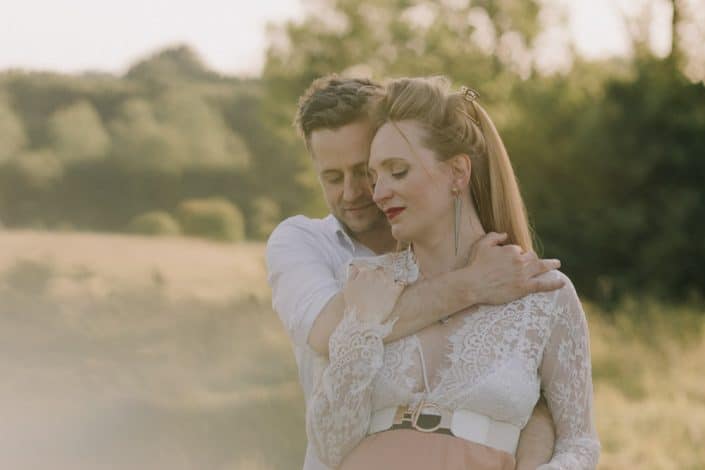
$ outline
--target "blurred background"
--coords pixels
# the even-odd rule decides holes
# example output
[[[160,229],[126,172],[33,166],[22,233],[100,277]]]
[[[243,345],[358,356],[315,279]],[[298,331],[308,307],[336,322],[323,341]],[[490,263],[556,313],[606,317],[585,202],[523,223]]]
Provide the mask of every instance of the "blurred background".
[[[303,402],[289,341],[271,308],[263,257],[265,239],[280,220],[298,213],[319,217],[326,213],[309,157],[291,125],[298,97],[313,79],[330,72],[376,78],[440,74],[477,89],[509,148],[543,255],[560,258],[584,302],[591,329],[597,423],[603,447],[600,469],[705,469],[705,66],[705,2],[701,0],[438,0],[284,0],[252,2],[124,1],[109,5],[79,0],[57,2],[29,1],[3,6],[0,37],[0,467],[18,469],[301,469],[305,445]]]

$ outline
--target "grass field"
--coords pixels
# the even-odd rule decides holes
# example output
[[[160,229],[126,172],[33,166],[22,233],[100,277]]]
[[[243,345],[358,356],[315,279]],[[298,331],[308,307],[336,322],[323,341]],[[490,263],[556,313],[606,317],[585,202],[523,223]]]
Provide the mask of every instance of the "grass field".
[[[179,238],[161,239],[92,234],[64,234],[0,231],[0,372],[3,378],[0,394],[0,469],[180,469],[229,470],[300,469],[304,452],[303,402],[289,343],[270,305],[261,244],[220,244]],[[705,469],[705,313],[696,307],[678,307],[634,300],[625,302],[615,315],[608,316],[586,303],[591,331],[598,428],[603,446],[600,469]]]

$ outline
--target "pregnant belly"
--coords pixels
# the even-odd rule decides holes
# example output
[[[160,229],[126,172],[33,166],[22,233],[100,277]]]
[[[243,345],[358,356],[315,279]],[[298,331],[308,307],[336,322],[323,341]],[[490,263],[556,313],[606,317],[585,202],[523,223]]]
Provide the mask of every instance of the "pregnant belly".
[[[447,470],[513,470],[515,466],[514,456],[502,451],[452,436],[434,433],[423,433],[418,431],[402,429],[382,432],[367,437],[345,458],[339,470],[426,470],[430,469]]]

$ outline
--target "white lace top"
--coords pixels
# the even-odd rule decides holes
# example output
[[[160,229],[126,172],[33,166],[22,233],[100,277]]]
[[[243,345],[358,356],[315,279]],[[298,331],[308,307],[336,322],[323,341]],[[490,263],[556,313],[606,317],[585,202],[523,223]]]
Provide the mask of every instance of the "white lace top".
[[[597,464],[600,447],[593,420],[591,367],[588,331],[585,316],[573,286],[565,275],[553,270],[544,276],[561,276],[567,283],[562,289],[548,293],[532,294],[513,302],[498,306],[479,306],[457,314],[446,324],[435,324],[414,335],[384,345],[382,339],[391,331],[395,318],[381,324],[359,322],[354,311],[346,310],[344,318],[330,337],[329,361],[323,360],[314,380],[314,390],[308,405],[306,418],[308,435],[323,462],[332,467],[338,466],[349,452],[366,436],[372,411],[392,406],[414,404],[423,398],[450,410],[467,409],[524,428],[542,391],[545,396],[556,427],[556,443],[551,461],[538,469],[594,469]],[[358,266],[381,265],[392,275],[414,281],[419,271],[408,253],[394,253],[353,262]]]

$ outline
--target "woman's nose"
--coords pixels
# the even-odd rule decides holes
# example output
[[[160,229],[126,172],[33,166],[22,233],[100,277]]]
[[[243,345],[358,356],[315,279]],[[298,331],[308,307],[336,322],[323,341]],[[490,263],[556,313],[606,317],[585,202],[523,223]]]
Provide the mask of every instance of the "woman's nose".
[[[384,183],[380,177],[374,186],[373,195],[373,200],[376,204],[381,205],[385,201],[390,198],[392,194],[391,191],[385,183]]]

